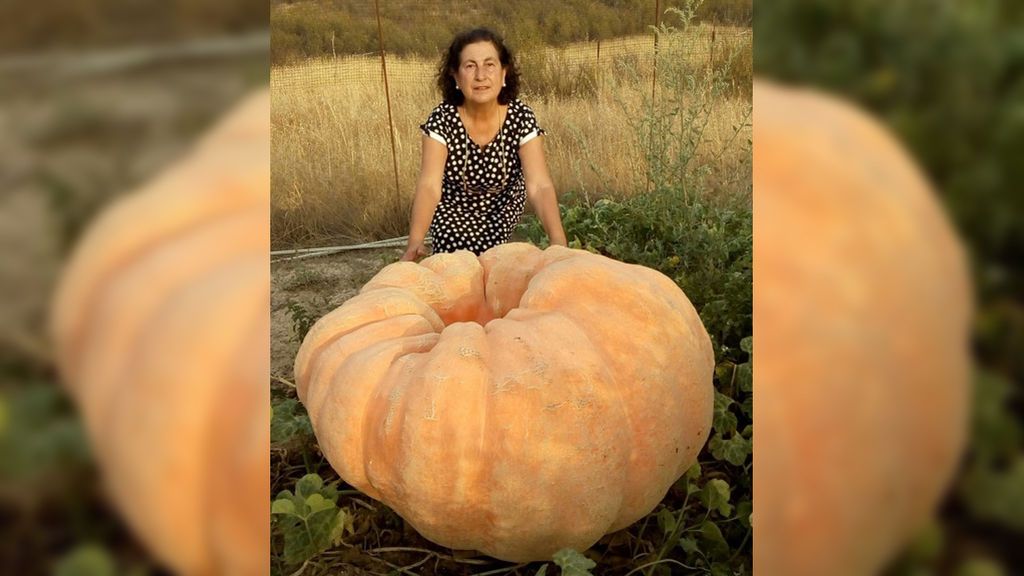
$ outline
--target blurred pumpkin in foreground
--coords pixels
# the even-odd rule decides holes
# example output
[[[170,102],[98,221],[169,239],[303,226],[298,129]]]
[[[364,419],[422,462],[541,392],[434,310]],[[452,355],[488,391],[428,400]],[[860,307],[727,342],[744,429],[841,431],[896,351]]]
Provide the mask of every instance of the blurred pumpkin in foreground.
[[[670,279],[654,270],[559,246],[541,250],[527,243],[496,246],[478,258],[466,251],[430,256],[420,263],[400,262],[385,267],[354,297],[315,323],[302,343],[295,364],[298,395],[307,408],[322,451],[344,480],[390,506],[428,539],[447,547],[478,550],[510,562],[548,559],[561,548],[587,549],[605,534],[625,527],[649,513],[664,497],[669,487],[693,464],[709,433],[713,403],[711,341],[690,301]]]
[[[64,383],[78,405],[109,495],[134,532],[164,564],[180,574],[263,574],[269,572],[269,144],[269,94],[265,91],[248,98],[179,162],[102,213],[79,242],[60,282],[52,314],[52,330]]]
[[[965,445],[970,394],[969,336],[972,300],[966,256],[932,188],[896,140],[868,115],[835,98],[812,90],[788,89],[759,79],[754,86],[754,329],[757,351],[754,373],[755,438],[754,509],[754,569],[759,576],[867,575],[881,572],[935,510],[951,481]]]

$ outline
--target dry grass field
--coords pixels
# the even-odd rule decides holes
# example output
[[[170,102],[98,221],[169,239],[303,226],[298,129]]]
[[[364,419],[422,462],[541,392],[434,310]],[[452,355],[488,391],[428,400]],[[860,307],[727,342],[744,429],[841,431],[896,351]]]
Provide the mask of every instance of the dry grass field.
[[[319,60],[273,69],[272,227],[274,247],[317,246],[327,242],[386,238],[404,234],[419,163],[421,136],[418,127],[440,100],[434,85],[435,58],[388,58],[386,63],[397,164],[397,187],[380,57],[367,55]],[[558,193],[574,192],[579,198],[625,197],[645,190],[650,148],[644,145],[641,119],[650,105],[654,73],[654,41],[651,35],[601,42],[599,54],[596,42],[523,51],[518,54],[523,77],[522,99],[533,108],[547,134],[545,144],[548,162]],[[695,26],[685,33],[662,37],[659,43],[657,102],[663,106],[702,110],[694,166],[707,166],[706,187],[713,194],[749,188],[749,146],[750,76],[752,35],[749,29]],[[700,80],[715,72],[728,78],[729,90],[710,91]],[[684,73],[691,82],[669,82],[667,70]]]

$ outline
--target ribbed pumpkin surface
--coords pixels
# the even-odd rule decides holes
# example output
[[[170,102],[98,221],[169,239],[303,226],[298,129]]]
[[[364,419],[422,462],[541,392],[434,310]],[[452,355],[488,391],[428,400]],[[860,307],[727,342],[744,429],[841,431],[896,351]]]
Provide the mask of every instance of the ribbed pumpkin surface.
[[[141,540],[169,567],[179,574],[269,574],[269,255],[269,95],[265,92],[252,96],[206,137],[191,153],[141,189],[125,196],[102,214],[83,236],[68,264],[56,295],[51,325],[64,382],[80,408],[98,462],[114,503]]]
[[[354,297],[315,323],[299,350],[295,368],[299,397],[308,409],[321,449],[344,480],[394,509],[428,539],[452,548],[477,550],[510,561],[543,560],[562,547],[586,549],[606,533],[625,527],[651,511],[678,477],[694,462],[709,433],[713,401],[713,356],[709,338],[689,300],[671,280],[655,271],[582,251],[555,246],[543,251],[528,244],[505,244],[476,257],[467,252],[431,256],[420,263],[404,262],[386,266]]]

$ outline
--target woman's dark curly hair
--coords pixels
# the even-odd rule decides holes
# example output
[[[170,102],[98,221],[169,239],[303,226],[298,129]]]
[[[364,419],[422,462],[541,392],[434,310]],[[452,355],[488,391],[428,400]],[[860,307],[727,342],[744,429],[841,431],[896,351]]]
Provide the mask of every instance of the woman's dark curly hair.
[[[455,36],[442,59],[437,73],[436,82],[445,103],[457,106],[464,104],[464,95],[456,86],[455,79],[451,76],[459,69],[461,52],[467,45],[483,41],[489,41],[496,47],[501,64],[506,73],[505,84],[498,96],[498,102],[504,105],[509,103],[518,96],[519,88],[519,72],[512,54],[500,36],[492,30],[484,28],[477,28],[459,34]]]

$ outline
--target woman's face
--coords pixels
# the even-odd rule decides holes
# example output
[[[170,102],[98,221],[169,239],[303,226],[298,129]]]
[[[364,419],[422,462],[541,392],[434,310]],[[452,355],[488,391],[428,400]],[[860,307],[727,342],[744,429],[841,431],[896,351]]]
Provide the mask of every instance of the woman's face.
[[[497,48],[490,41],[482,41],[466,45],[460,53],[460,64],[454,76],[456,82],[467,102],[471,101],[478,104],[488,103],[496,100],[504,84],[505,72],[501,64]]]

